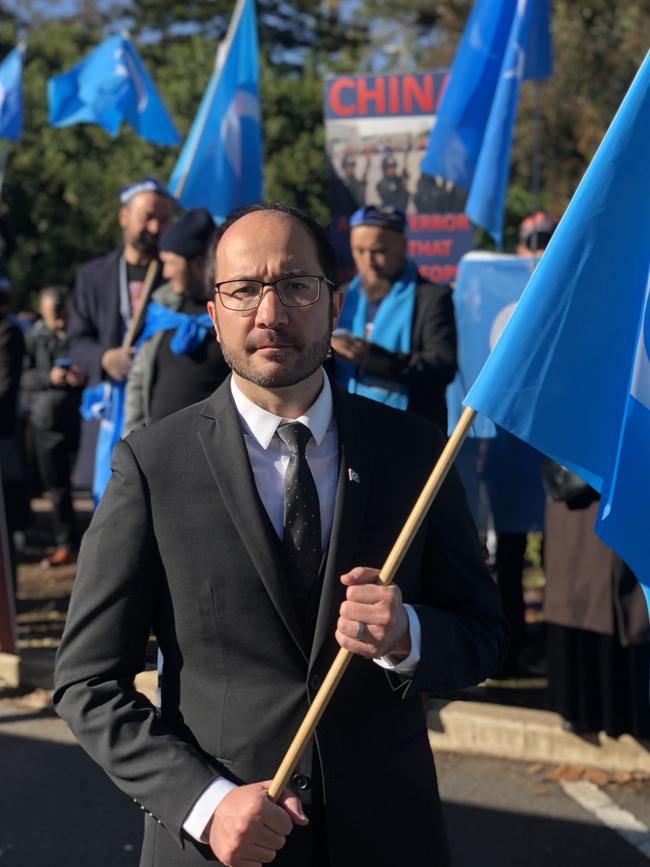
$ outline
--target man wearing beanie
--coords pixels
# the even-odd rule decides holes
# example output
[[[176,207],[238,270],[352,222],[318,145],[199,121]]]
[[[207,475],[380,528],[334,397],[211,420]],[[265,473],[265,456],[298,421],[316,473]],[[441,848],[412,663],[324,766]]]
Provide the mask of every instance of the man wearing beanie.
[[[186,213],[162,233],[159,244],[160,258],[163,263],[163,275],[167,282],[154,292],[136,357],[127,384],[125,418],[125,433],[147,425],[210,395],[223,380],[229,371],[217,342],[206,338],[211,327],[206,308],[207,293],[205,275],[207,262],[217,231],[211,216],[204,209],[195,209]]]
[[[339,325],[332,338],[336,377],[349,391],[397,408],[414,412],[437,424],[447,434],[446,388],[456,374],[456,326],[450,287],[429,283],[418,271],[414,262],[407,258],[406,214],[393,206],[366,206],[356,211],[350,218],[350,244],[358,274],[348,286]]]

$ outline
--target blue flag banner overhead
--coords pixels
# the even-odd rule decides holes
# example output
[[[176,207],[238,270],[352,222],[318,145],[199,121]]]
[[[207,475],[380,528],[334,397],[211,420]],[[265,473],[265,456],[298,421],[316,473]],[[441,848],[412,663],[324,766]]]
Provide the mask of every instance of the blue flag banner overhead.
[[[504,63],[513,32],[515,16],[524,0],[476,0],[464,32],[451,69],[449,80],[422,164],[422,171],[433,176],[439,176],[465,189],[471,187],[496,91],[504,70]],[[551,74],[550,14],[548,0],[529,0],[527,41],[523,46],[523,80],[541,79]]]
[[[510,167],[510,156],[520,88],[523,79],[532,21],[538,5],[537,0],[519,0],[510,31],[503,62],[487,123],[465,211],[473,222],[490,233],[500,250],[502,245],[504,210]]]
[[[19,140],[22,135],[23,113],[22,86],[22,76],[23,62],[25,47],[21,44],[11,51],[0,65],[0,139]]]
[[[259,87],[258,40],[254,0],[238,0],[225,41],[220,47],[215,68],[186,141],[169,180],[169,190],[185,208],[203,207],[209,211],[216,221],[222,221],[232,209],[261,200],[263,192],[263,163]]]
[[[113,136],[117,134],[123,121],[128,123],[139,136],[155,144],[174,145],[180,143],[180,138],[151,79],[130,40],[120,35],[106,39],[94,51],[68,71],[48,80],[49,121],[52,126],[62,127],[80,123],[96,123]]]
[[[577,473],[603,494],[596,532],[629,564],[643,584],[650,588],[650,550],[646,544],[650,515],[650,370],[648,307],[648,284],[650,269],[650,166],[647,143],[650,139],[650,52],[639,71],[506,328],[464,403]]]

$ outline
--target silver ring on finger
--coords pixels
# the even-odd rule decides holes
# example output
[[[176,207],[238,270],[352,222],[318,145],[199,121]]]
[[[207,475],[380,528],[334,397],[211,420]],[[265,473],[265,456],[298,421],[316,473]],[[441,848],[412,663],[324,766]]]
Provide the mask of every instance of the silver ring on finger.
[[[361,622],[358,622],[355,637],[356,640],[362,640],[362,636],[364,635],[365,629],[365,624]]]

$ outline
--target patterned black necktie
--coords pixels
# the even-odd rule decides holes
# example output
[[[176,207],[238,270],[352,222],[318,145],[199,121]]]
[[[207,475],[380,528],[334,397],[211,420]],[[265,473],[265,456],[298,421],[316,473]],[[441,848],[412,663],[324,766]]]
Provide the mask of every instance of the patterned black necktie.
[[[318,574],[321,560],[321,536],[319,500],[315,483],[305,455],[306,446],[312,436],[309,428],[299,422],[285,423],[278,425],[277,434],[289,450],[290,458],[284,480],[284,533],[283,537],[284,549],[292,569],[294,582],[300,597],[298,601],[301,607],[305,604],[310,589]]]

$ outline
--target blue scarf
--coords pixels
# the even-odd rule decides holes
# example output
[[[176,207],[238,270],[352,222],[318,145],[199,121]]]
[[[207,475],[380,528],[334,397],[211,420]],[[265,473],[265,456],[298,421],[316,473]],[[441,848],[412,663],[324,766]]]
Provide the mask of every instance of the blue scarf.
[[[415,306],[415,293],[418,276],[417,268],[413,262],[407,259],[405,269],[379,305],[372,329],[371,342],[393,352],[410,353],[412,325]],[[407,386],[373,376],[367,373],[361,375],[357,366],[336,358],[337,379],[349,391],[402,410],[407,409],[409,397]],[[339,327],[348,329],[355,337],[365,339],[369,303],[361,288],[361,279],[357,275],[349,285],[339,323]]]
[[[170,347],[175,354],[194,354],[203,342],[212,325],[209,315],[205,314],[191,315],[174,311],[152,300],[147,306],[145,322],[143,329],[136,343],[138,347],[157,332],[175,329],[175,333],[170,343]]]

